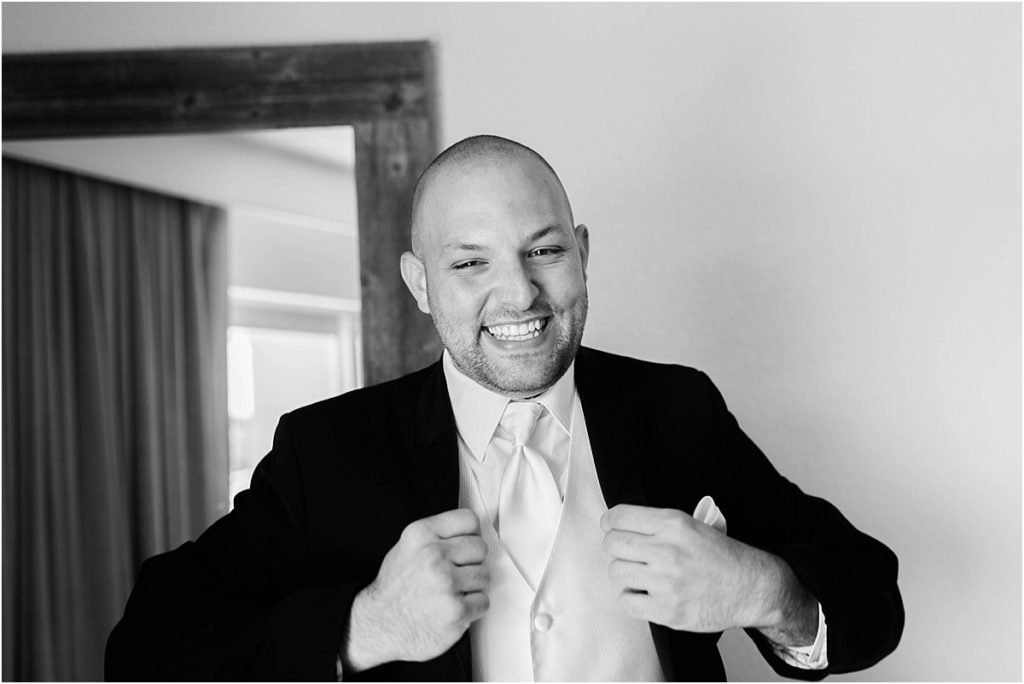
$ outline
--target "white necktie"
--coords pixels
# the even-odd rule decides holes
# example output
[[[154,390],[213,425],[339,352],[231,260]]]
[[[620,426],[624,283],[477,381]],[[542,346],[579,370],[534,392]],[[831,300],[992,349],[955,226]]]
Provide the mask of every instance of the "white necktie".
[[[561,507],[561,498],[549,466],[542,455],[529,445],[530,437],[545,407],[535,402],[510,402],[507,406],[495,435],[495,446],[511,452],[500,485],[498,513],[498,531],[505,548],[531,587],[535,591],[543,574],[558,525]]]

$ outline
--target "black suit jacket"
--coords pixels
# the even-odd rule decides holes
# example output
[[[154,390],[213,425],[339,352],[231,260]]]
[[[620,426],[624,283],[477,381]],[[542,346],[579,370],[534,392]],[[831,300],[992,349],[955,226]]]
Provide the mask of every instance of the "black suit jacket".
[[[456,429],[440,362],[417,373],[302,408],[282,417],[270,452],[257,467],[249,490],[237,495],[234,511],[213,524],[198,540],[145,561],[123,617],[110,636],[106,656],[107,679],[241,679],[334,680],[336,655],[355,595],[374,578],[382,560],[408,522],[458,506],[458,457]],[[777,473],[756,446],[742,432],[708,377],[694,369],[649,363],[583,348],[576,359],[576,380],[604,497],[609,507],[622,502],[692,511],[702,496],[711,494],[728,520],[730,536],[782,556],[821,603],[828,622],[828,670],[812,672],[790,668],[776,658],[758,632],[749,633],[779,674],[806,679],[868,667],[893,650],[901,636],[904,614],[896,582],[897,559],[885,546],[855,529],[830,503],[807,495]],[[693,634],[651,625],[657,647],[670,677],[695,680],[725,679],[716,644],[720,634]],[[471,674],[468,632],[450,651],[427,663],[394,662],[345,679],[418,680],[466,680]]]

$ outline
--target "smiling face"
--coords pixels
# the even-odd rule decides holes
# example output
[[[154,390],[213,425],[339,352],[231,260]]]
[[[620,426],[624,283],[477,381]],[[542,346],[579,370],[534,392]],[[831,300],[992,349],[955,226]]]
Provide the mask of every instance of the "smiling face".
[[[441,167],[426,183],[413,217],[418,256],[406,252],[402,260],[403,276],[422,310],[431,314],[435,328],[457,367],[480,385],[514,399],[536,396],[555,383],[569,367],[580,345],[587,313],[585,271],[588,249],[587,228],[581,225],[573,229],[570,209],[559,181],[540,160],[521,153],[473,159]]]

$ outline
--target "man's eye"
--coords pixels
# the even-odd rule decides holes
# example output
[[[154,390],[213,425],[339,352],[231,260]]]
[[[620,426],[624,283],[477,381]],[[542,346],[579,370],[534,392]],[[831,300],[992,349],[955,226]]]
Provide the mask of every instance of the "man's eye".
[[[530,256],[550,256],[558,254],[564,251],[562,247],[543,247],[535,249],[530,252]]]
[[[453,265],[454,270],[462,270],[470,268],[481,265],[483,262],[480,260],[466,260],[468,261],[459,262]]]

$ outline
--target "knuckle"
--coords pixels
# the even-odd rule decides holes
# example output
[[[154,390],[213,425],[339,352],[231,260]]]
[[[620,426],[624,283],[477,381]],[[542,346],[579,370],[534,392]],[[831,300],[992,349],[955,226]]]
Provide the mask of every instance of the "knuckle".
[[[686,605],[685,595],[688,588],[684,579],[680,577],[670,578],[667,584],[667,591],[663,592],[667,595],[667,603],[673,607],[674,613],[680,610]]]
[[[417,520],[408,524],[403,530],[401,536],[402,540],[409,541],[414,541],[422,538],[425,534],[427,526],[426,522],[422,520]]]
[[[431,544],[424,547],[422,551],[422,561],[426,567],[432,570],[439,570],[446,564],[447,554],[444,548],[438,544]]]
[[[455,579],[451,574],[445,573],[440,575],[439,582],[442,590],[446,593],[455,596],[458,592],[458,587]]]
[[[461,597],[458,603],[457,621],[463,623],[467,623],[471,622],[479,616],[480,614],[476,605],[471,601]]]
[[[680,510],[670,509],[664,512],[666,522],[670,529],[677,531],[683,530],[686,526],[685,516]]]
[[[670,566],[676,567],[682,565],[685,560],[685,555],[683,551],[680,547],[672,545],[663,545],[661,549],[660,553]]]
[[[469,508],[460,508],[452,512],[452,521],[460,527],[464,527],[469,529],[471,534],[478,531],[480,523],[478,517]]]
[[[472,558],[476,556],[479,548],[472,537],[461,536],[449,540],[451,551],[461,557],[467,557]],[[468,562],[464,560],[459,562]]]
[[[446,623],[456,623],[462,620],[465,612],[465,607],[462,601],[458,598],[454,597],[450,597],[444,604],[440,612],[443,618]]]
[[[476,562],[481,560],[486,556],[487,548],[486,544],[481,538],[475,537],[468,537],[461,540],[462,551],[467,557],[469,562]]]

